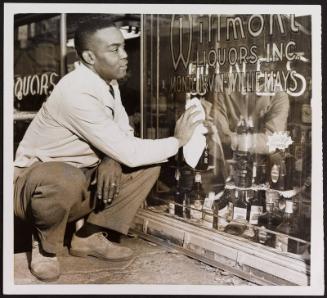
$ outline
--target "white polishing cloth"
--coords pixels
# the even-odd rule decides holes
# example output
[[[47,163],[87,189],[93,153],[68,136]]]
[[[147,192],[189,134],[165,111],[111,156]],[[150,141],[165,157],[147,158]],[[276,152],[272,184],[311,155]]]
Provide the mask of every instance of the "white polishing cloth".
[[[208,132],[207,128],[202,124],[200,124],[195,129],[191,138],[188,143],[184,145],[183,150],[184,159],[188,165],[194,168],[197,164],[201,156],[206,145],[206,137],[203,135]],[[187,100],[186,103],[185,109],[189,108],[190,106],[195,105],[196,107],[196,111],[200,111],[200,114],[195,118],[194,122],[200,120],[205,120],[205,112],[200,100],[196,97]]]

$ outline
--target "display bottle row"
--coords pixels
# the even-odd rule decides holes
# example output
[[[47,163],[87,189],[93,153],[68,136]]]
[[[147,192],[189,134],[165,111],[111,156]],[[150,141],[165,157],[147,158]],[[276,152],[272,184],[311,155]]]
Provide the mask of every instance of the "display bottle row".
[[[244,190],[238,189],[225,189],[216,195],[214,192],[205,193],[202,186],[201,176],[201,172],[195,172],[193,187],[189,190],[182,190],[180,183],[180,173],[178,168],[175,173],[176,184],[174,191],[174,199],[169,202],[169,213],[203,226],[243,237],[277,249],[281,251],[302,254],[307,247],[307,241],[310,241],[310,225],[309,221],[300,210],[299,205],[300,195],[289,198],[282,197],[279,192],[271,189],[261,190],[256,190],[248,189]],[[292,237],[304,240],[304,241],[293,239]]]

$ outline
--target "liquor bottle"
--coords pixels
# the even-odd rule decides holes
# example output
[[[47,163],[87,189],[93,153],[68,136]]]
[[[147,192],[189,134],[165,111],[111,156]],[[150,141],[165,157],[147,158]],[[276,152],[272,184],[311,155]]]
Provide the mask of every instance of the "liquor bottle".
[[[174,193],[175,202],[177,203],[175,206],[175,215],[180,216],[178,217],[183,217],[185,207],[183,206],[185,205],[183,193],[182,194],[180,183],[180,173],[179,169],[176,169],[175,173],[175,177],[176,183]]]
[[[195,174],[194,183],[191,191],[188,197],[189,197],[186,208],[186,217],[198,220],[202,218],[202,208],[205,196],[205,194],[202,187],[202,180],[200,172],[196,172]]]
[[[258,219],[258,226],[263,229],[258,230],[257,239],[258,237],[258,242],[264,244],[268,246],[273,247],[275,246],[275,234],[270,233],[264,230],[265,229],[271,230],[274,231],[279,224],[280,224],[282,220],[282,216],[278,213],[274,212],[274,200],[273,196],[269,195],[267,196],[266,197],[266,212],[259,216]]]
[[[236,201],[234,205],[233,212],[233,220],[242,222],[246,222],[247,221],[248,207],[249,204],[248,203],[246,200],[246,192],[245,190],[241,190],[237,191],[237,189],[235,193],[236,197]]]
[[[269,189],[268,188],[265,192],[266,200],[274,202],[273,203],[273,212],[279,216],[282,217],[285,209],[286,204],[285,202],[285,198],[281,196],[280,195],[277,191]]]
[[[254,222],[257,215],[258,211],[262,212],[261,209],[262,208],[261,203],[259,197],[257,199],[255,192],[252,190],[246,190],[244,191],[245,195],[245,200],[247,204],[247,211],[246,220],[250,223],[251,217],[251,215]],[[253,227],[251,226],[246,226],[244,233],[243,232],[242,237],[248,239],[253,240],[255,237],[255,232]]]
[[[256,184],[257,180],[257,162],[253,162],[252,177],[252,184]]]
[[[267,181],[267,155],[257,154],[255,156],[255,161],[253,165],[253,175],[254,181],[253,183],[258,185],[261,184],[265,184]]]
[[[281,191],[293,189],[293,182],[294,160],[294,155],[290,154],[288,149],[277,149],[275,153],[270,156],[270,177],[269,181],[271,189],[281,190]]]
[[[298,243],[297,241],[292,239],[288,239],[288,236],[292,236],[297,237],[299,236],[300,228],[293,214],[293,203],[292,199],[288,199],[287,201],[286,199],[286,205],[285,212],[283,218],[283,220],[280,225],[277,226],[276,231],[283,234],[284,235],[277,235],[276,237],[275,248],[281,251],[285,252],[298,253],[297,249],[298,247],[296,243]]]
[[[284,190],[284,184],[283,175],[285,176],[285,162],[283,163],[284,167],[283,171],[284,173],[282,176],[281,173],[281,165],[284,153],[283,155],[279,154],[280,155],[275,154],[271,156],[272,165],[271,170],[270,181],[270,185],[272,189]]]
[[[219,230],[224,230],[224,229],[228,224],[228,223],[231,219],[229,215],[230,215],[230,209],[229,211],[230,205],[230,191],[228,190],[223,191],[220,196],[218,194],[218,198],[214,201],[213,208],[214,220],[213,224],[213,228]]]
[[[213,228],[214,226],[214,217],[215,219],[214,212],[215,192],[209,192],[208,196],[205,198],[203,206],[202,213],[203,225],[208,228]]]
[[[248,132],[246,122],[243,116],[241,114],[240,119],[236,130],[237,136],[237,151],[240,152],[248,152],[248,148],[247,135]]]
[[[246,201],[245,195],[245,191],[243,190],[238,190],[236,189],[234,195],[235,193],[235,201],[231,204],[229,201],[229,208],[232,204],[233,208],[233,209],[232,213],[226,215],[227,219],[229,219],[229,216],[232,216],[231,220],[227,225],[224,230],[226,232],[233,235],[238,235],[236,236],[242,235],[246,228],[246,219],[248,211],[248,205]]]
[[[230,183],[234,181],[235,173],[234,175],[235,161],[234,159],[231,159],[226,161],[227,168],[226,172],[228,173],[226,175],[227,177],[225,181],[226,183]]]
[[[235,162],[235,166],[234,179],[235,185],[239,187],[250,187],[252,184],[253,159],[253,156],[250,151],[251,144],[250,139],[251,141],[251,135],[248,130],[245,119],[241,116],[236,130],[237,136],[237,145],[236,149],[233,154]]]
[[[250,202],[250,210],[249,219],[249,223],[253,225],[257,225],[259,216],[263,213],[263,203],[260,194],[261,194],[260,191],[256,191],[253,198]]]
[[[249,116],[247,123],[247,148],[250,153],[253,153],[255,146],[256,141],[255,138],[254,129],[254,125],[252,116]]]

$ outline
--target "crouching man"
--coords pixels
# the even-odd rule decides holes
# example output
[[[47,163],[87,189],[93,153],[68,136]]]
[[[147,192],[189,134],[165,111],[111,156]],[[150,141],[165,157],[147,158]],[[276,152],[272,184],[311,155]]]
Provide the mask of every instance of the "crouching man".
[[[70,254],[81,257],[92,256],[107,260],[125,260],[131,258],[133,252],[128,248],[109,241],[103,231],[111,230],[126,234],[139,207],[147,196],[158,177],[160,169],[159,164],[177,153],[178,149],[188,141],[199,122],[193,121],[197,115],[193,108],[188,109],[177,121],[174,136],[162,139],[152,140],[134,137],[133,131],[128,122],[128,117],[121,101],[119,87],[116,80],[123,78],[126,74],[128,60],[124,47],[124,39],[119,29],[112,23],[105,20],[96,20],[82,24],[75,33],[75,46],[81,64],[73,71],[62,78],[29,126],[17,150],[15,162],[14,193],[14,206],[15,214],[22,219],[30,221],[34,229],[33,238],[32,257],[30,267],[32,274],[44,281],[56,280],[60,275],[60,266],[56,255],[63,247],[64,235],[67,223],[86,216],[85,224],[73,235],[70,250]],[[131,170],[125,172],[121,170],[123,166]],[[97,209],[100,202],[103,206]]]

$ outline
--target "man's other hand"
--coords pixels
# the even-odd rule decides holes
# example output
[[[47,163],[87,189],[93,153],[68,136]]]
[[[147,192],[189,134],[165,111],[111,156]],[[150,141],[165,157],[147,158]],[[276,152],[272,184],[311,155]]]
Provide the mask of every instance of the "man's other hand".
[[[199,124],[203,122],[203,120],[201,120],[195,121],[196,117],[202,112],[196,111],[196,107],[197,106],[193,105],[186,110],[177,121],[176,123],[174,136],[178,139],[179,143],[179,147],[183,146],[189,141],[192,136],[195,129]]]
[[[120,184],[122,171],[121,166],[118,162],[110,158],[104,157],[97,169],[97,198],[103,201],[104,205],[105,204],[111,203],[115,196],[118,195],[119,191]]]

